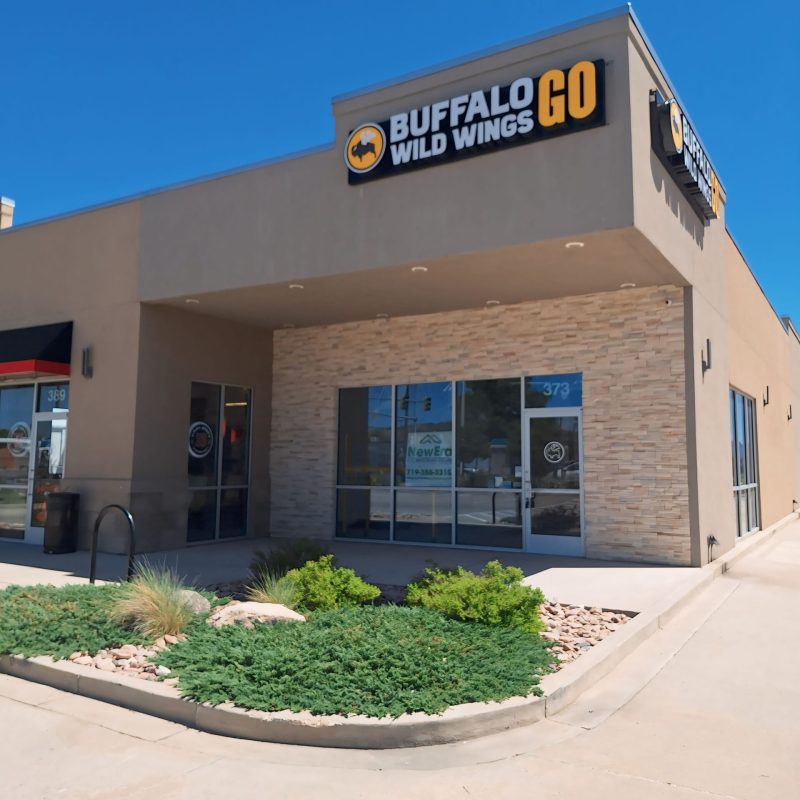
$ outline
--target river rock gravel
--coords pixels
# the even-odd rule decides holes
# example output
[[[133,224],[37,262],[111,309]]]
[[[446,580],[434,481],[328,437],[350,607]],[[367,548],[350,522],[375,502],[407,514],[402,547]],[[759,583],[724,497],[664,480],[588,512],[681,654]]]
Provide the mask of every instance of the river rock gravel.
[[[93,656],[77,651],[70,655],[69,660],[73,663],[111,673],[116,673],[151,681],[168,674],[163,668],[151,663],[150,659],[158,653],[168,648],[170,644],[185,640],[186,635],[180,634],[159,639],[153,644],[147,647],[128,644],[115,648],[101,650]]]
[[[630,616],[622,612],[608,611],[597,607],[585,606],[573,606],[557,603],[544,603],[540,608],[540,615],[546,626],[541,637],[554,643],[552,649],[558,660],[557,669],[561,668],[577,658],[582,654],[598,644],[630,620]]]

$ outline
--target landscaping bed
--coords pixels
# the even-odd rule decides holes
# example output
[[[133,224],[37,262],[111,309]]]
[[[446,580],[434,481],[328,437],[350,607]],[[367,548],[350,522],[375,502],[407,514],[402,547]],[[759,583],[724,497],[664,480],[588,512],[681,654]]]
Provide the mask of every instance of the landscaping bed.
[[[315,714],[362,714],[375,717],[394,716],[417,711],[435,714],[453,705],[541,693],[537,682],[552,660],[544,642],[515,629],[453,622],[432,611],[391,606],[369,607],[314,613],[305,624],[256,625],[251,631],[237,624],[217,630],[201,624],[191,631],[188,641],[171,648],[156,659],[179,676],[179,690],[193,700],[215,704],[230,701],[241,707],[265,711],[308,710]]]
[[[405,590],[405,606],[386,602],[379,589],[364,582],[350,570],[337,567],[330,556],[313,554],[307,562],[291,569],[291,558],[273,573],[271,561],[255,563],[251,581],[235,594],[251,603],[190,591],[170,572],[145,567],[132,584],[55,587],[12,587],[0,592],[0,653],[28,656],[49,656],[107,672],[175,685],[183,697],[212,705],[231,703],[243,709],[393,717],[415,712],[438,714],[451,706],[540,694],[540,677],[567,663],[608,635],[627,618],[613,612],[547,603],[539,591],[521,585],[521,572],[491,561],[479,575],[463,570],[430,570]]]

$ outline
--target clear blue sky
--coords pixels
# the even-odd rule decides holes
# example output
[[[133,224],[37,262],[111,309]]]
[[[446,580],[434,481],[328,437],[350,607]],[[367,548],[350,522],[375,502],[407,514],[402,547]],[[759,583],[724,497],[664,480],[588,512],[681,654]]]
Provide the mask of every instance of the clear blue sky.
[[[379,3],[255,0],[142,0],[136,3],[48,0],[4,3],[0,9],[0,192],[17,200],[16,222],[21,223],[329,142],[332,138],[330,97],[615,7],[613,0],[526,0],[413,0]],[[688,4],[643,0],[633,6],[693,120],[728,191],[727,223],[777,310],[800,321],[796,240],[800,226],[800,115],[798,93],[800,12],[796,0],[701,0]]]

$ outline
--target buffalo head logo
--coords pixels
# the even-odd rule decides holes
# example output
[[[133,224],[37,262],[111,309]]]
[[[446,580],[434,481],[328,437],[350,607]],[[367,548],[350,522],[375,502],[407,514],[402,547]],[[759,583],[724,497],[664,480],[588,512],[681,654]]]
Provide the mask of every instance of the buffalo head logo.
[[[380,125],[370,123],[360,126],[349,135],[345,149],[345,161],[351,172],[358,173],[370,172],[380,161],[386,148],[386,138],[383,130]]]
[[[546,444],[543,450],[544,457],[549,463],[554,464],[558,463],[564,459],[566,452],[564,445],[557,441],[551,441]]]
[[[366,154],[376,154],[376,150],[375,145],[372,140],[377,136],[374,131],[367,130],[361,133],[358,141],[351,148],[351,153],[354,158],[358,158],[361,162]]]

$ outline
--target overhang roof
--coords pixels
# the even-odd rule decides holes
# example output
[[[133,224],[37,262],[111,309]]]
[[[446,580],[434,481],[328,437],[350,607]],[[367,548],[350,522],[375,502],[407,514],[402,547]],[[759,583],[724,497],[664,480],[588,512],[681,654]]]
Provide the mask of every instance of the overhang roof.
[[[0,331],[0,378],[35,377],[49,375],[70,375],[70,367],[73,322],[62,323]]]

